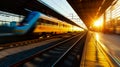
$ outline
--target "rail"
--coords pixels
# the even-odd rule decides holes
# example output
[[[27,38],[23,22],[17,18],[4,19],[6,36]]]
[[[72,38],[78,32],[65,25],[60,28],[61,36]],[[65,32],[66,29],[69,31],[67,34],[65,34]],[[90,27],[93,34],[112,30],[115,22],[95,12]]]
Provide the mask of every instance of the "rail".
[[[51,36],[44,38],[41,36],[42,37],[38,39],[26,40],[15,42],[3,44],[0,44],[0,51],[7,49],[13,48],[21,46],[24,46],[36,43],[46,40],[52,39],[55,38],[61,38],[64,34],[60,34],[56,36]],[[65,35],[71,35],[73,33],[69,33],[67,34]]]
[[[86,33],[82,35],[71,47],[59,58],[52,66],[53,67],[60,65],[61,60],[69,53],[72,49],[83,37],[83,35],[84,37]]]
[[[54,52],[50,55],[52,56],[45,57],[44,56],[44,60],[48,60],[47,62],[49,63],[48,66],[52,66],[53,62],[55,65],[56,60],[59,61],[56,59],[61,59],[59,58],[63,56],[68,52],[69,52],[76,43],[84,36],[82,34],[84,33],[80,34],[76,36],[70,38],[56,44],[55,45],[41,51],[29,57],[27,57],[27,58],[17,62],[17,63],[11,65],[11,67],[19,67],[24,66],[25,63],[29,63],[29,61],[33,62],[33,64],[35,60],[34,59],[38,57],[39,57],[40,60],[40,57],[43,57],[43,55],[49,54],[50,52]],[[54,51],[54,50],[58,50],[58,51]],[[78,39],[79,36],[81,37],[79,38]],[[52,60],[49,60],[50,58]],[[40,63],[40,62],[41,61],[37,62]],[[81,36],[79,35],[82,35],[82,37]],[[57,54],[55,53],[57,52]],[[74,44],[71,44],[72,43]],[[70,44],[72,45],[69,45]],[[49,61],[51,62],[48,62]]]

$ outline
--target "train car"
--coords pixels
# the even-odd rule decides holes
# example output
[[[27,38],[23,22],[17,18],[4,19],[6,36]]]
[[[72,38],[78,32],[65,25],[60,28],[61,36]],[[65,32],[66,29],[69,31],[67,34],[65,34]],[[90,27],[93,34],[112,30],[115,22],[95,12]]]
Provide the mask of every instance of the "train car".
[[[47,33],[45,34],[49,33],[58,34],[63,33],[72,32],[72,25],[67,23],[67,22],[59,20],[59,19],[52,17],[47,16],[43,14],[42,13],[40,19],[38,19],[36,28],[35,28],[34,32],[37,33]]]
[[[49,34],[50,33],[57,34],[70,32],[77,31],[79,30],[73,29],[73,25],[70,24],[66,22],[53,17],[51,17],[39,12],[34,11],[32,12],[19,24],[20,25],[14,28],[14,33],[17,34],[21,35],[22,34],[30,33],[30,31],[34,31],[32,32],[42,34]],[[76,27],[75,25],[74,27]]]
[[[19,40],[18,41],[31,39],[38,38],[44,35],[46,37],[48,35],[60,34],[70,32],[79,31],[77,30],[81,29],[76,26],[70,24],[64,21],[58,19],[54,17],[48,16],[40,12],[36,11],[33,11],[29,13],[28,16],[24,17],[24,19],[20,22],[18,23],[15,21],[10,22],[10,25],[5,25],[5,29],[2,25],[1,27],[1,31],[2,29],[3,31],[1,34],[0,32],[0,37],[3,39],[0,39],[0,43],[5,43],[15,41]],[[7,32],[4,33],[4,30],[10,30],[8,34]]]

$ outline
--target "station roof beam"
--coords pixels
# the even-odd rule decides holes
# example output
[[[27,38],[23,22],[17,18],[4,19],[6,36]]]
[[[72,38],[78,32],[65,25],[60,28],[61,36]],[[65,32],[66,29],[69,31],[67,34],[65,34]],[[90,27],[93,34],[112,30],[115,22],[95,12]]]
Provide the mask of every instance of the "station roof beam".
[[[89,27],[92,23],[94,20],[94,19],[98,19],[96,18],[100,17],[101,14],[104,13],[107,8],[111,5],[114,0],[67,0],[69,3],[73,8],[76,12],[80,18],[81,18],[88,28],[89,28]]]

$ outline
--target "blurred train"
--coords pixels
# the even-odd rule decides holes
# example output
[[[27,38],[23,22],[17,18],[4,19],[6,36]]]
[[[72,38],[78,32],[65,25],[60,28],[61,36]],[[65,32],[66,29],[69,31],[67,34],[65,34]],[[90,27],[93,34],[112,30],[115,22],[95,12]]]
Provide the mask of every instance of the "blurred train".
[[[3,41],[7,42],[7,40],[5,39],[9,39],[8,40],[12,38],[14,40],[16,40],[18,37],[20,42],[20,40],[28,39],[37,38],[41,36],[53,35],[58,34],[66,33],[71,32],[75,32],[80,31],[82,30],[78,27],[70,24],[69,23],[58,19],[50,16],[48,16],[40,12],[36,11],[33,11],[29,13],[22,21],[18,23],[15,21],[10,22],[10,25],[6,28],[8,29],[4,28],[6,29],[0,29],[4,31],[5,30],[6,30],[10,29],[11,31],[12,32],[5,34],[7,33],[1,33],[4,35],[0,35],[2,37],[3,37],[1,41],[0,39],[1,43]],[[5,27],[0,27],[3,28]],[[6,38],[4,38],[5,36]]]
[[[26,34],[32,32],[41,34],[44,33],[45,34],[46,33],[57,34],[71,32],[80,31],[80,28],[76,26],[74,26],[64,21],[62,21],[56,18],[48,16],[42,13],[35,11],[31,12],[30,12],[28,16],[21,22],[20,22],[18,26],[15,26],[14,31],[15,34],[20,35]],[[11,22],[14,23],[16,22]]]

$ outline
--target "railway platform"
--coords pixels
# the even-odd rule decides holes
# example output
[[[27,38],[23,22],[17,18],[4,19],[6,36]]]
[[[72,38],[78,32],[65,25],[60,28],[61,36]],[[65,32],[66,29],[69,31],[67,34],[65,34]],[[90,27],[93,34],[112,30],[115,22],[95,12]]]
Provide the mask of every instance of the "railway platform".
[[[110,40],[111,36],[109,36],[109,39],[107,35],[107,34],[96,33],[94,32],[89,31],[88,36],[87,34],[86,44],[85,45],[83,54],[82,59],[80,65],[80,67],[119,67],[119,64],[114,57],[115,56],[110,53],[113,51],[108,49],[111,47],[112,49],[112,45],[110,47],[110,43],[111,44],[110,42],[113,42],[113,43],[116,41],[112,41]],[[105,46],[108,45],[109,45],[109,47]],[[114,47],[113,49],[115,49]],[[114,50],[113,52],[115,52]],[[101,35],[103,36],[100,36]]]

